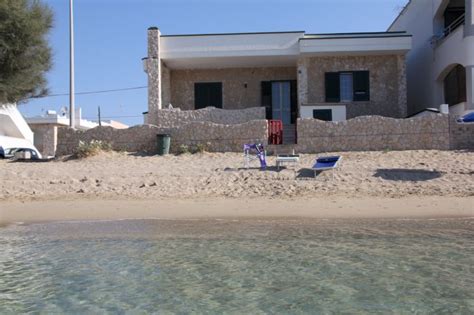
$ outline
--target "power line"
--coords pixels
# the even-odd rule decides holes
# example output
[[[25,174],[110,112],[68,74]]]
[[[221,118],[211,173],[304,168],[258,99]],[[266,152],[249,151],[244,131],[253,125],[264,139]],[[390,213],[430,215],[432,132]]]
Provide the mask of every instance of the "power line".
[[[116,89],[104,90],[93,91],[79,92],[75,93],[75,95],[84,95],[97,94],[114,92],[134,90],[143,89],[147,88],[147,86],[140,86],[138,87],[133,87]],[[63,96],[67,96],[70,94],[68,93],[65,93],[61,94],[52,94],[43,96],[33,97],[29,99],[42,98],[54,97]]]
[[[133,118],[144,117],[141,115],[126,115],[122,116],[103,116],[100,118],[104,119],[121,118]],[[97,119],[97,117],[90,116],[81,117],[84,119],[91,119],[89,120]]]

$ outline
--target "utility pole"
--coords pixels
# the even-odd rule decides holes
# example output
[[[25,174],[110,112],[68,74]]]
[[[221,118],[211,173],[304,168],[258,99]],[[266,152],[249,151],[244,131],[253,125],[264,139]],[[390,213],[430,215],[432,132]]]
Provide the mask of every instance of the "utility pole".
[[[69,110],[70,118],[70,127],[75,128],[75,101],[74,78],[74,31],[73,8],[73,0],[69,0],[69,18],[70,40],[70,96],[69,94],[70,106]]]
[[[101,110],[99,105],[98,108],[98,122],[99,126],[102,126],[101,121]]]

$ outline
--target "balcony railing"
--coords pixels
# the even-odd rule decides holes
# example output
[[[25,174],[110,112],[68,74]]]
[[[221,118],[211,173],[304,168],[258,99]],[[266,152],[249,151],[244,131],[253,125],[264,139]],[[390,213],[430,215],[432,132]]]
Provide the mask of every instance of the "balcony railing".
[[[453,21],[450,25],[445,28],[441,34],[435,35],[431,38],[431,44],[434,46],[438,45],[442,40],[450,35],[454,30],[463,25],[464,25],[465,21],[465,13],[463,13],[463,14]]]

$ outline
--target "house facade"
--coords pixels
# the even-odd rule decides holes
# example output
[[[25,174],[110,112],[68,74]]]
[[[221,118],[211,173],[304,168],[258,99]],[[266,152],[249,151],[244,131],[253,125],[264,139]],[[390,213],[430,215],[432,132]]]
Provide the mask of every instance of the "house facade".
[[[461,114],[467,110],[474,110],[474,10],[474,0],[411,0],[390,27],[388,31],[406,31],[413,35],[413,48],[407,55],[408,108],[411,115],[426,108],[438,108],[442,104],[449,104],[450,113]]]
[[[156,111],[170,106],[187,111],[212,106],[225,109],[240,109],[254,107],[265,107],[267,119],[281,120],[285,126],[292,126],[297,118],[308,117],[337,121],[364,115],[379,115],[403,119],[407,114],[405,57],[411,47],[411,36],[403,32],[332,34],[307,34],[303,31],[266,33],[211,34],[187,35],[162,35],[157,27],[148,28],[148,56],[143,59],[144,69],[148,76],[148,122],[153,124]]]

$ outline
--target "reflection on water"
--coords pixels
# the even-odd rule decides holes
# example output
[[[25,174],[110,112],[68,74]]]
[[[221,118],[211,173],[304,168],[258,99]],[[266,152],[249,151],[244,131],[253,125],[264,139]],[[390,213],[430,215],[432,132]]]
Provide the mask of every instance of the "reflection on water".
[[[154,220],[36,224],[28,226],[11,226],[0,230],[0,313],[38,312],[47,313],[122,313],[126,312],[189,313],[347,313],[362,312],[391,314],[412,313],[474,313],[474,220],[466,219],[441,220],[193,220],[170,221]]]

